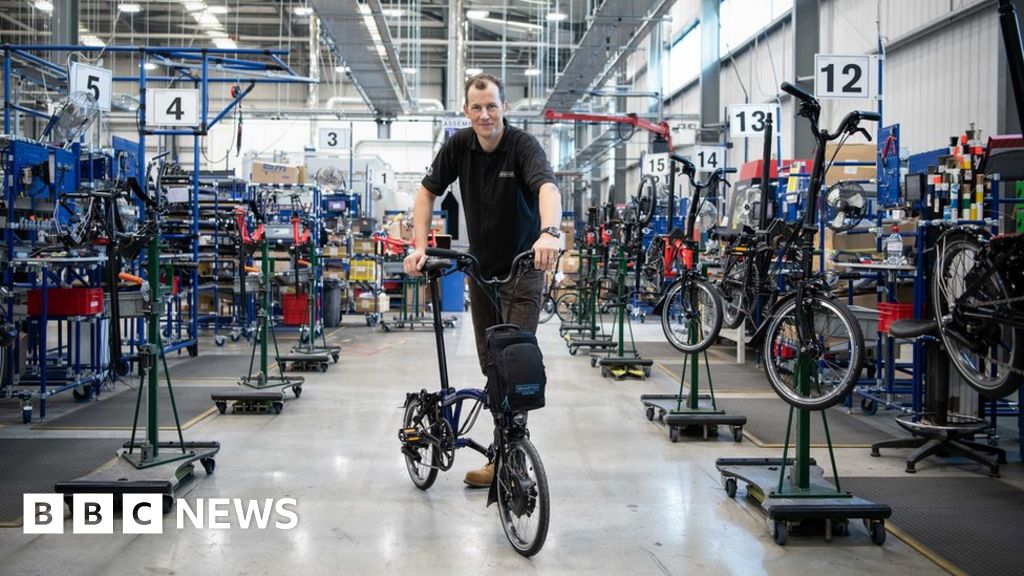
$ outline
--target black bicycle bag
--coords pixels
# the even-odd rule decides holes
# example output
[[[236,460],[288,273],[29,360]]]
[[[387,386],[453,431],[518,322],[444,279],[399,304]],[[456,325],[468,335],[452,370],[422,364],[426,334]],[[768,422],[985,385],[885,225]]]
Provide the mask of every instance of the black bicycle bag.
[[[502,414],[539,409],[545,406],[545,397],[546,375],[542,354],[534,334],[523,330],[519,326],[512,324],[500,324],[486,329],[487,398],[490,409],[494,414]]]

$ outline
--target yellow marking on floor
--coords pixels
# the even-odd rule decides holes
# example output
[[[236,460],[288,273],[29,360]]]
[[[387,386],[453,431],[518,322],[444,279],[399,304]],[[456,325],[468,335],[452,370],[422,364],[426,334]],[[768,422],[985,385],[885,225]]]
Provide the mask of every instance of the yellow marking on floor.
[[[959,568],[932,549],[891,523],[886,522],[886,530],[891,534],[909,546],[942,569],[954,576],[968,576],[967,572]]]

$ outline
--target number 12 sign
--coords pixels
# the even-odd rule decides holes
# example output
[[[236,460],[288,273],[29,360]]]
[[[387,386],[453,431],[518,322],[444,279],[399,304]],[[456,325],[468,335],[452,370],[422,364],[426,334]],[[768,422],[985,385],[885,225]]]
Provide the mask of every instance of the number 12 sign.
[[[776,104],[770,103],[768,104],[750,104],[734,105],[729,107],[729,117],[730,137],[739,138],[759,137],[763,135],[768,117],[772,116],[774,134],[778,134],[780,124],[779,119],[779,110]]]
[[[878,59],[869,55],[849,55],[815,54],[815,95],[819,98],[872,98],[878,96]]]

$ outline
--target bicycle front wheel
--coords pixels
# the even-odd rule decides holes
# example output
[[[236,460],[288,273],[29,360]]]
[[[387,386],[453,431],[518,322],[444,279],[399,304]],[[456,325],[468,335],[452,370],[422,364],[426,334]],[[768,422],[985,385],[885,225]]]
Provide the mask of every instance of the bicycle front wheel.
[[[684,277],[669,287],[666,294],[661,316],[661,322],[664,333],[669,343],[678,350],[687,353],[701,352],[709,347],[717,338],[720,332],[723,320],[722,305],[718,294],[705,279]]]
[[[804,297],[802,313],[812,336],[809,342],[801,342],[797,322],[797,302],[795,298],[782,303],[778,310],[774,311],[763,344],[764,367],[771,386],[784,401],[800,409],[811,410],[823,410],[840,402],[855,384],[860,375],[864,353],[863,337],[856,319],[845,305],[819,295]],[[798,383],[797,372],[801,348],[804,356],[808,382],[805,388]]]
[[[566,292],[560,296],[555,303],[555,312],[559,318],[564,323],[569,323],[578,321],[577,315],[579,311],[578,294],[575,292]]]
[[[509,442],[499,467],[496,471],[498,483],[497,490],[498,510],[503,529],[509,541],[520,555],[528,557],[540,551],[544,544],[548,530],[550,513],[548,483],[544,467],[536,449],[528,438],[522,437]]]
[[[539,323],[545,323],[553,317],[555,313],[555,302],[553,298],[547,295],[542,302],[539,319]]]
[[[1021,382],[1020,370],[1024,369],[1024,331],[1000,321],[991,302],[1006,301],[1011,295],[999,274],[990,274],[968,297],[963,297],[966,290],[980,276],[979,253],[982,249],[981,245],[974,237],[967,235],[955,235],[945,240],[940,246],[932,286],[933,307],[939,320],[940,334],[954,366],[972,388],[990,398],[1000,398],[1014,392]]]
[[[441,456],[438,447],[432,442],[415,447],[409,446],[403,446],[403,452],[407,469],[411,479],[415,486],[422,490],[428,490],[436,480]],[[403,428],[416,428],[423,431],[433,433],[436,427],[431,415],[421,403],[419,398],[411,398],[407,403],[403,423]]]
[[[745,283],[746,273],[746,268],[750,263],[749,259],[736,263],[732,266],[729,273],[714,285],[721,299],[723,311],[723,323],[726,328],[731,329],[737,328],[743,323],[749,301]]]

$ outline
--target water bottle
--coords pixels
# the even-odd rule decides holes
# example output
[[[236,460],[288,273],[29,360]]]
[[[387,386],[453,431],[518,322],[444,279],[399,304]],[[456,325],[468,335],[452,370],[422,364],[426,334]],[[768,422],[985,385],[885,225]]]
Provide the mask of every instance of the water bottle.
[[[892,227],[892,234],[887,237],[884,244],[884,251],[887,264],[898,265],[902,264],[903,258],[903,242],[899,232],[899,227],[895,223]]]

